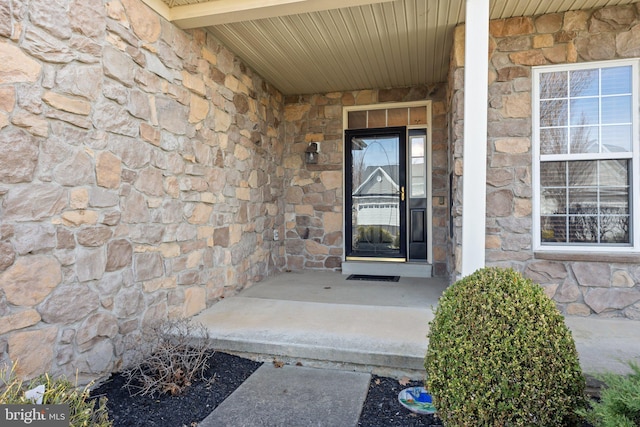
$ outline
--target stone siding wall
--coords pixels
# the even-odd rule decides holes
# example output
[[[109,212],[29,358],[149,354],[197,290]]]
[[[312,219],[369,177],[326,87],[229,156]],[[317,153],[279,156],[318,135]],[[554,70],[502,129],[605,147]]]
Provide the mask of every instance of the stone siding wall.
[[[0,331],[0,359],[20,360],[18,373],[28,378],[46,371],[91,378],[118,368],[122,358],[124,336],[136,333],[145,322],[172,317],[192,316],[225,295],[232,293],[284,267],[284,245],[273,240],[273,229],[284,231],[283,104],[283,96],[243,64],[236,56],[203,30],[184,32],[155,15],[140,0],[25,0],[0,3]]]
[[[435,86],[379,90],[367,90],[289,97],[285,99],[286,150],[283,162],[285,170],[285,228],[287,267],[294,270],[309,269],[340,269],[344,247],[343,224],[343,106],[370,105],[380,103],[432,100],[432,160],[433,174],[432,179],[434,203],[433,216],[434,275],[448,276],[447,252],[448,230],[447,126],[445,102],[446,85],[440,84]],[[305,165],[305,152],[310,142],[320,142],[320,151],[318,165]]]
[[[492,21],[490,25],[490,64],[487,190],[486,261],[488,265],[513,267],[542,285],[565,314],[584,316],[594,315],[640,319],[640,271],[634,257],[629,258],[610,256],[546,256],[532,252],[532,167],[531,66],[640,57],[640,2],[632,5],[611,7],[589,11],[577,11],[539,16]],[[462,174],[462,114],[464,43],[464,27],[456,29],[456,40],[452,55],[449,95],[452,135],[450,154],[454,175],[454,210],[455,235],[451,253],[454,258],[459,259],[461,199],[460,178]]]

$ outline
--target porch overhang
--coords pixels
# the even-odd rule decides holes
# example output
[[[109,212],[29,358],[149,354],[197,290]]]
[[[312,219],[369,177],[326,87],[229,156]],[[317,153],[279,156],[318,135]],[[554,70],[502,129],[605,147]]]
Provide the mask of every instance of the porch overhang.
[[[449,69],[449,59],[453,43],[453,29],[466,21],[465,0],[190,0],[142,0],[149,6],[166,19],[184,29],[201,28],[213,34],[259,74],[286,95],[314,94],[350,90],[419,86],[445,82]],[[553,0],[542,0],[535,2],[512,0],[489,0],[489,20],[564,12],[570,10],[589,9],[634,3],[638,0],[583,0],[568,2]]]

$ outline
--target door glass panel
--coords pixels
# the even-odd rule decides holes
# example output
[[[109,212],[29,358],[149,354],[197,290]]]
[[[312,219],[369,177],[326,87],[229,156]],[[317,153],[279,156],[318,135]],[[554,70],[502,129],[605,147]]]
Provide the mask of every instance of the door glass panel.
[[[400,138],[396,135],[373,135],[369,136],[352,136],[350,142],[352,169],[351,200],[352,219],[351,228],[351,255],[362,256],[394,257],[401,256],[401,200],[404,189],[400,180]]]
[[[410,185],[411,193],[411,197],[419,197],[421,198],[426,197],[426,180],[425,147],[425,136],[410,136],[411,163],[410,166],[411,170],[410,174],[411,178]]]

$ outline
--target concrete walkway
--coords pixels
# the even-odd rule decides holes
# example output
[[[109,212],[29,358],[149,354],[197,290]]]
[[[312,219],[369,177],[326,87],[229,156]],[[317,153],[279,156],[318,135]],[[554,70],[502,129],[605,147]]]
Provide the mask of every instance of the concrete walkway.
[[[269,363],[263,365],[252,375],[205,419],[200,423],[200,427],[265,427],[269,426],[304,427],[312,426],[345,427],[357,425],[363,403],[366,398],[371,376],[365,373],[326,369],[320,369],[285,365],[279,369]]]
[[[413,379],[421,379],[424,374],[423,360],[427,349],[428,322],[433,319],[433,311],[441,294],[447,286],[446,280],[429,278],[401,278],[399,282],[376,282],[348,281],[339,273],[317,272],[285,273],[272,277],[233,297],[225,299],[198,315],[195,320],[204,324],[209,329],[211,348],[262,357],[264,361],[275,357],[287,361],[305,360],[304,366],[312,365],[341,367],[386,375],[406,375]],[[584,373],[591,374],[607,371],[618,372],[629,372],[627,362],[633,360],[640,364],[640,322],[618,319],[567,317],[566,324],[572,330]]]

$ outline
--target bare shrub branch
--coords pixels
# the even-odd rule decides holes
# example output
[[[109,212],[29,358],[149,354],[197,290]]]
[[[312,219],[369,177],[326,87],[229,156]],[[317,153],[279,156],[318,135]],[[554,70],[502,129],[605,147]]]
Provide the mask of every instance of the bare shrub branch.
[[[178,395],[195,380],[203,379],[212,353],[206,346],[209,337],[206,329],[203,325],[194,323],[189,319],[179,319],[165,321],[147,326],[128,345],[133,362],[130,367],[123,369],[122,374],[126,380],[125,386],[131,395],[153,395],[163,393]]]

